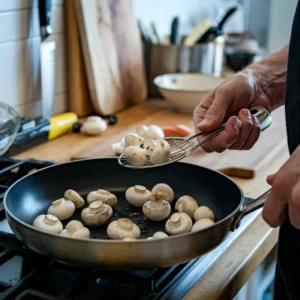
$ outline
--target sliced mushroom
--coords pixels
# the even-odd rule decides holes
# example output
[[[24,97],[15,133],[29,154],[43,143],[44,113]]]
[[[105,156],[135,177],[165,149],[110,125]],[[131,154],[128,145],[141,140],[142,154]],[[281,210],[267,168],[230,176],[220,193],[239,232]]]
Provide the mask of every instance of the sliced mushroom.
[[[143,207],[144,204],[151,199],[152,195],[152,193],[143,186],[139,185],[134,185],[136,186],[131,187],[126,190],[125,197],[128,202],[132,205],[136,207]]]
[[[196,200],[190,196],[185,195],[185,196],[180,197],[177,201],[175,205],[175,210],[176,210],[181,213],[183,212],[187,214],[192,218],[194,217],[194,214],[196,210],[199,206]]]
[[[143,166],[147,164],[148,162],[148,151],[143,149],[140,149],[134,146],[127,146],[124,151],[124,155],[131,166]]]
[[[192,226],[192,219],[185,213],[175,213],[171,215],[170,219],[166,222],[165,227],[166,231],[171,235],[174,235],[188,232],[191,230]]]
[[[83,198],[74,190],[70,189],[68,189],[64,194],[64,198],[68,200],[71,200],[75,205],[75,209],[79,209],[83,207],[85,202]]]
[[[151,200],[146,202],[143,206],[142,210],[147,219],[149,219],[153,221],[161,221],[168,218],[171,212],[171,206],[169,202],[163,199],[162,194],[158,193],[155,195],[153,195]]]
[[[174,199],[174,192],[172,188],[168,185],[163,183],[158,183],[160,184],[157,184],[153,187],[151,192],[152,192],[153,196],[154,195],[158,193],[161,193],[163,195],[163,199],[169,202],[170,203],[172,203]]]
[[[160,231],[156,232],[155,232],[152,237],[156,239],[159,238],[165,238],[169,236],[164,232]]]
[[[49,214],[45,215],[43,214],[36,217],[33,222],[33,226],[40,229],[50,232],[55,233],[59,233],[63,230],[63,226],[62,224],[56,216]]]
[[[113,210],[109,205],[105,204],[104,205],[102,201],[94,201],[86,208],[82,210],[81,217],[84,223],[85,224],[89,226],[101,226],[106,224],[112,216],[113,214]]]
[[[117,220],[110,223],[107,228],[107,234],[110,239],[115,239],[134,238],[140,238],[141,234],[139,227],[129,219],[125,218],[121,218]]]
[[[216,223],[212,220],[208,218],[205,218],[198,220],[192,227],[191,231],[193,232],[201,230],[215,224]]]
[[[80,222],[76,220],[72,220],[67,224],[65,229],[60,233],[60,235],[80,238],[84,238],[89,239],[90,237],[90,233],[88,229]]]
[[[164,163],[168,161],[170,156],[171,151],[170,146],[168,142],[162,139],[156,141],[157,144],[155,148],[150,157],[150,160],[151,164],[155,165]]]
[[[99,201],[99,200],[113,208],[117,205],[117,197],[113,194],[108,191],[99,189],[97,191],[93,191],[89,193],[87,197],[87,201],[89,204],[95,201]]]
[[[209,207],[205,206],[199,206],[194,213],[194,220],[197,221],[204,218],[208,218],[214,221],[215,220],[215,216],[213,212]]]
[[[63,198],[62,198],[53,202],[51,206],[50,206],[48,210],[48,214],[51,214],[55,216],[60,220],[65,220],[69,218],[74,214],[75,210],[75,205],[71,200],[67,200]]]
[[[125,136],[124,145],[125,148],[129,146],[133,146],[139,148],[144,139],[138,135],[133,133],[132,134],[128,134]]]

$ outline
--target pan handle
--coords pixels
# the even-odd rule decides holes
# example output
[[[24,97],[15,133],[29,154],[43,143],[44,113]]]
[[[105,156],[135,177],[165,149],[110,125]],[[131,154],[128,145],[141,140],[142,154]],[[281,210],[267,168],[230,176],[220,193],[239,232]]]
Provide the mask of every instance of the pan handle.
[[[270,189],[267,191],[259,197],[245,205],[235,219],[232,224],[232,226],[231,230],[233,231],[237,229],[239,227],[241,219],[248,214],[260,208],[262,208],[267,198],[270,193],[271,189]]]

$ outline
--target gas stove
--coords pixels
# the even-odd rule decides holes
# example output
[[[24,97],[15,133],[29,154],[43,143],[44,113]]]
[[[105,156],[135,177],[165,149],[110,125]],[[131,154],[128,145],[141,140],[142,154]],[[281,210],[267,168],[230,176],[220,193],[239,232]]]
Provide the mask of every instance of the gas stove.
[[[259,214],[258,210],[243,219],[239,229],[229,235],[222,244],[212,251],[201,257],[187,263],[166,268],[129,271],[120,271],[83,269],[67,265],[52,259],[35,253],[22,244],[13,234],[6,220],[3,205],[3,197],[6,189],[17,180],[30,172],[53,164],[53,162],[32,160],[32,159],[21,161],[5,158],[0,160],[0,299],[29,300],[60,299],[64,300],[99,299],[143,299],[147,300],[162,299],[181,299],[193,285],[196,281],[200,280],[207,269],[211,267],[214,263],[230,245],[243,231],[252,220]],[[245,198],[246,203],[252,199]]]

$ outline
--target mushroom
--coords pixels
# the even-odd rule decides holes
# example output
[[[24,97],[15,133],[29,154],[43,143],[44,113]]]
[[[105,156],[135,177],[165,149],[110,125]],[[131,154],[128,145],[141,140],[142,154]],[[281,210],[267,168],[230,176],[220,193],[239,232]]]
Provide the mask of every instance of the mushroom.
[[[125,136],[124,145],[125,148],[129,146],[134,146],[139,148],[142,142],[143,142],[143,138],[138,135],[133,133],[134,134],[128,134]]]
[[[83,198],[74,190],[70,189],[68,189],[64,194],[64,198],[68,200],[71,200],[75,205],[75,209],[79,209],[83,207],[85,202]]]
[[[134,238],[138,239],[141,235],[141,232],[138,226],[129,219],[125,218],[121,218],[117,220],[110,223],[107,228],[107,234],[110,239],[115,239]]]
[[[160,184],[157,184],[153,187],[151,192],[152,192],[153,196],[154,195],[158,193],[161,193],[163,195],[163,199],[169,202],[170,203],[172,203],[174,199],[174,192],[172,188],[168,185],[163,183],[158,183]]]
[[[171,153],[170,146],[167,141],[166,141],[162,139],[156,141],[157,144],[155,148],[150,157],[150,160],[151,164],[155,165],[164,163],[168,161]]]
[[[43,214],[36,217],[33,222],[33,226],[37,228],[42,229],[49,232],[56,233],[60,233],[63,229],[62,223],[59,220],[56,216],[49,214],[45,215]]]
[[[99,189],[97,191],[93,191],[88,194],[87,199],[88,204],[89,204],[95,201],[99,201],[99,200],[113,208],[117,205],[117,197],[113,194],[108,191]]]
[[[98,135],[106,131],[107,127],[107,123],[102,118],[95,116],[91,116],[93,117],[88,117],[86,121],[81,128],[81,132],[87,135]]]
[[[163,195],[159,193],[156,193],[158,194],[152,196],[150,201],[147,201],[143,206],[142,210],[147,219],[149,219],[153,221],[161,221],[165,219],[167,219],[171,212],[171,206],[169,202],[163,199]]]
[[[115,155],[120,155],[124,153],[125,143],[125,137],[123,137],[121,141],[117,143],[112,144],[112,146],[111,147]]]
[[[155,232],[152,237],[153,238],[157,239],[158,238],[165,238],[169,236],[164,232],[160,231],[157,232]]]
[[[93,201],[87,208],[83,209],[81,213],[81,217],[84,223],[85,224],[89,226],[101,226],[106,224],[112,216],[113,215],[113,211],[111,207],[109,205],[105,204],[104,205],[102,201]]]
[[[194,213],[194,220],[197,221],[204,218],[208,218],[214,221],[215,220],[215,216],[213,212],[209,207],[205,206],[199,206]]]
[[[166,231],[171,235],[174,235],[188,232],[191,230],[192,226],[192,220],[187,213],[175,213],[171,215],[170,219],[166,222],[165,227]]]
[[[148,152],[149,154],[147,155],[151,155],[152,154],[154,150],[157,145],[157,142],[155,140],[151,139],[146,139],[141,145],[142,148],[149,151]]]
[[[194,217],[194,213],[199,206],[196,200],[190,196],[185,195],[185,196],[180,197],[177,201],[175,205],[175,210],[176,210],[181,213],[183,212],[187,214],[192,218]]]
[[[191,231],[193,232],[201,230],[210,226],[216,223],[212,220],[208,218],[203,218],[199,220],[198,220],[192,227]]]
[[[148,160],[148,151],[143,149],[140,149],[134,146],[127,146],[124,151],[124,155],[129,163],[130,164],[134,166],[143,166],[147,164]]]
[[[74,214],[75,210],[75,205],[71,200],[67,200],[63,198],[60,198],[52,203],[48,210],[48,214],[51,214],[55,216],[60,220],[64,220],[69,218]]]
[[[135,185],[135,186],[128,188],[125,193],[125,197],[128,202],[132,205],[136,207],[143,207],[144,204],[151,199],[152,195],[152,193],[143,186],[141,185]]]
[[[76,220],[72,220],[67,224],[65,229],[60,232],[60,235],[72,237],[85,238],[89,239],[90,235],[90,234],[89,230],[85,227],[84,227],[82,223]]]
[[[160,139],[165,137],[164,134],[164,132],[162,128],[156,125],[152,125],[148,126],[147,125],[143,125],[136,129],[137,134],[146,139]]]
[[[137,239],[132,237],[131,237],[127,237],[122,240],[124,241],[134,241]]]

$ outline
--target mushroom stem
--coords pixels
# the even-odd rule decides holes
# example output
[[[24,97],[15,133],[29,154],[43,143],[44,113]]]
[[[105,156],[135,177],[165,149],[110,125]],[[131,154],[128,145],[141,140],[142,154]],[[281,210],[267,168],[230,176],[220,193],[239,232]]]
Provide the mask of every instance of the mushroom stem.
[[[58,218],[52,215],[48,214],[44,217],[43,221],[44,223],[49,225],[54,226],[58,220]]]
[[[105,207],[103,206],[103,202],[101,201],[96,201],[92,202],[89,206],[90,210],[90,213],[96,214],[97,213],[103,211]]]
[[[173,227],[179,227],[181,223],[181,217],[179,213],[174,213],[170,218],[170,222]]]
[[[137,192],[142,192],[142,193],[146,191],[146,187],[139,185],[135,185],[135,188]]]

